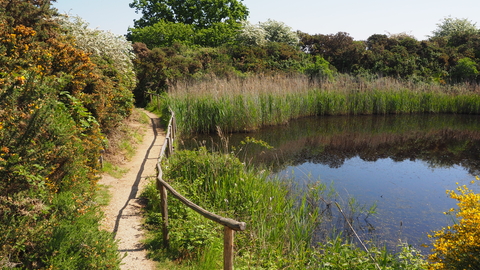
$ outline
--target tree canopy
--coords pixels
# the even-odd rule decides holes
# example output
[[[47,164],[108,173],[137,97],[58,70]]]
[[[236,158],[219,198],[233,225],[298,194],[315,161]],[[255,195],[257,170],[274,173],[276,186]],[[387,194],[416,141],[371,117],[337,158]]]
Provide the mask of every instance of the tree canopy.
[[[242,0],[187,0],[183,1],[175,0],[134,0],[129,6],[135,9],[137,13],[140,12],[144,15],[139,20],[135,20],[134,24],[135,28],[142,28],[148,26],[152,26],[162,20],[169,22],[186,24],[195,26],[197,28],[208,28],[212,26],[216,23],[221,23],[234,24],[246,19],[248,15],[248,11],[246,6],[242,4]]]
[[[265,22],[263,22],[253,25],[247,21],[242,21],[242,28],[239,32],[237,39],[241,44],[258,46],[267,44],[265,42],[279,42],[288,44],[294,46],[298,45],[299,39],[297,34],[288,26],[285,23],[269,19]]]
[[[445,37],[449,38],[455,35],[464,34],[478,34],[480,30],[476,27],[476,23],[474,23],[467,19],[462,19],[449,17],[445,17],[441,22],[437,24],[437,29],[432,32],[434,37]]]
[[[155,47],[170,46],[174,43],[181,43],[187,45],[196,45],[214,47],[233,41],[238,31],[241,27],[241,22],[247,18],[248,14],[247,8],[238,0],[189,0],[185,1],[171,0],[134,0],[130,5],[131,8],[135,8],[137,13],[140,12],[144,15],[134,22],[134,29],[130,28],[127,36],[130,41],[144,43],[151,47]]]

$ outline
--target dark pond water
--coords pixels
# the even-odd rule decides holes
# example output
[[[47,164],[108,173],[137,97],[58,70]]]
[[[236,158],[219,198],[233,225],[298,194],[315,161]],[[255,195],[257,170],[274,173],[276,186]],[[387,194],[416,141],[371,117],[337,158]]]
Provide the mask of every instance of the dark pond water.
[[[284,126],[270,127],[252,133],[227,135],[229,147],[233,146],[248,163],[263,164],[273,168],[273,175],[293,179],[301,187],[306,187],[312,183],[320,182],[334,189],[335,196],[325,197],[326,201],[338,201],[342,206],[364,240],[373,240],[394,248],[400,239],[421,249],[425,253],[429,249],[421,248],[420,244],[429,244],[427,233],[453,223],[452,217],[443,215],[444,211],[456,206],[456,201],[447,197],[445,190],[455,189],[457,184],[467,184],[475,190],[480,191],[478,184],[470,184],[476,175],[480,175],[480,117],[467,115],[389,115],[385,116],[331,116],[296,120]],[[224,148],[225,143],[216,136],[198,136],[184,142],[186,148],[194,148],[201,144],[216,148]],[[275,148],[268,150],[257,145],[241,145],[247,136],[266,142]],[[324,205],[331,214],[329,225],[339,228],[345,225],[338,213]],[[368,215],[368,209],[373,206],[376,214]],[[324,237],[321,232],[324,228],[319,228],[318,238]],[[343,228],[345,234],[349,235],[349,229]]]

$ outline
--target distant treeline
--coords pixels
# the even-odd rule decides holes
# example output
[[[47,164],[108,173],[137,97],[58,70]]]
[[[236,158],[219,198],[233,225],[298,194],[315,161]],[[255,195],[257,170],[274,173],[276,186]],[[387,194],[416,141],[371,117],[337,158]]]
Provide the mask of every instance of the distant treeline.
[[[396,78],[412,79],[422,81],[432,81],[443,83],[473,82],[478,80],[478,68],[480,61],[480,31],[470,32],[453,33],[449,36],[435,36],[423,41],[418,41],[413,37],[406,34],[389,35],[381,34],[374,34],[365,41],[354,41],[348,33],[342,32],[330,35],[311,35],[299,32],[301,49],[311,55],[318,55],[326,59],[339,72],[358,74],[374,74],[380,76],[388,76]]]
[[[244,77],[253,74],[303,73],[313,78],[331,79],[337,72],[372,79],[386,77],[413,82],[444,84],[479,83],[480,53],[480,32],[475,24],[466,19],[444,18],[432,32],[432,36],[425,40],[420,41],[405,33],[395,34],[374,34],[366,40],[356,41],[348,33],[342,32],[335,34],[309,34],[293,30],[281,22],[272,20],[254,25],[244,20],[245,16],[239,16],[236,22],[225,23],[199,25],[178,20],[156,19],[148,12],[153,11],[154,7],[142,6],[135,2],[130,5],[145,14],[129,31],[127,38],[134,43],[134,50],[137,56],[135,64],[139,83],[136,90],[137,100],[141,100],[144,91],[162,92],[179,81],[188,80],[208,80],[214,78]],[[204,39],[207,32],[211,39]],[[157,0],[148,2],[163,2]],[[188,13],[185,18],[190,18]]]

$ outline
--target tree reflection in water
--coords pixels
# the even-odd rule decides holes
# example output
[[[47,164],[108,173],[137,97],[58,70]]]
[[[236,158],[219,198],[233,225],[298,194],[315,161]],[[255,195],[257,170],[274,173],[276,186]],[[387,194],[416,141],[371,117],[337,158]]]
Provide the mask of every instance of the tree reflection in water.
[[[364,237],[371,236],[394,247],[399,237],[417,246],[426,240],[426,233],[441,226],[445,226],[447,221],[442,213],[456,203],[445,195],[445,188],[455,189],[455,182],[467,182],[480,173],[480,117],[472,115],[453,115],[419,114],[413,115],[332,116],[294,120],[283,126],[269,127],[253,133],[228,135],[229,145],[238,147],[247,136],[264,141],[274,147],[271,151],[253,144],[243,148],[237,155],[249,163],[266,165],[270,167],[276,175],[294,177],[300,186],[307,186],[319,180],[328,185],[332,182],[338,196],[324,196],[324,201],[317,202],[326,216],[331,218],[330,226],[334,226],[343,230],[345,235],[349,233],[342,224],[344,220],[339,215],[332,202],[339,201]],[[203,141],[211,148],[219,148],[220,140],[212,135],[200,135],[184,140],[183,148],[198,148],[198,141]],[[372,217],[366,218],[369,207],[377,202],[377,213]],[[319,228],[318,238],[323,238],[328,228]]]

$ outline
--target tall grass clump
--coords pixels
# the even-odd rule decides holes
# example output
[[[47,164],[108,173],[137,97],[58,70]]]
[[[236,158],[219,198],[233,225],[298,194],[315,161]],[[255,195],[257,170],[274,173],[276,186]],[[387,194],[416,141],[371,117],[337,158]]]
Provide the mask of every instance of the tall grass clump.
[[[295,265],[301,262],[311,241],[319,217],[316,208],[308,204],[306,199],[297,202],[289,184],[269,180],[266,172],[260,173],[246,169],[239,159],[227,154],[211,153],[201,147],[198,151],[179,151],[163,165],[167,169],[164,176],[178,190],[185,196],[204,208],[223,216],[247,222],[248,228],[246,232],[237,233],[235,242],[239,256],[238,261],[239,265],[248,264],[265,267],[272,267],[276,268],[281,265]],[[169,203],[169,211],[171,244],[170,249],[171,259],[180,260],[193,258],[201,261],[202,256],[216,245],[222,251],[222,242],[214,239],[222,239],[222,226],[209,221],[172,199]],[[148,215],[147,222],[153,225],[160,224],[161,218],[157,213],[158,196],[156,191],[151,191],[147,189],[146,196],[150,199],[153,212]],[[153,245],[162,238],[160,234],[149,243]],[[216,256],[217,263],[221,263],[221,251],[220,256]],[[281,264],[278,259],[282,260]]]
[[[170,107],[177,115],[180,130],[185,133],[205,133],[214,132],[217,126],[227,132],[244,132],[257,129],[263,126],[284,124],[292,119],[310,116],[325,115],[350,115],[416,113],[451,113],[474,114],[480,113],[480,97],[477,87],[466,85],[449,86],[445,85],[413,83],[394,80],[390,78],[382,78],[373,80],[343,75],[338,75],[334,80],[314,81],[305,76],[299,75],[286,76],[282,75],[276,76],[261,76],[219,80],[215,79],[192,83],[179,83],[169,91],[164,100],[163,106]]]
[[[230,154],[216,152],[212,153],[202,147],[196,151],[186,150],[177,152],[162,165],[165,169],[164,177],[175,189],[194,202],[211,212],[247,223],[247,231],[237,232],[235,238],[235,269],[318,269],[322,266],[326,269],[345,269],[346,265],[358,269],[375,269],[376,264],[392,269],[401,263],[400,258],[381,249],[373,249],[370,254],[356,248],[353,243],[342,238],[335,238],[322,244],[314,243],[315,232],[321,222],[325,222],[320,213],[317,202],[322,194],[320,186],[310,188],[308,192],[301,192],[291,181],[268,178],[268,172],[246,167],[238,158]],[[222,264],[222,245],[223,229],[221,225],[211,222],[183,205],[175,199],[169,199],[169,218],[170,244],[168,248],[162,245],[161,225],[162,219],[159,209],[159,196],[153,182],[143,194],[148,200],[146,221],[152,232],[147,244],[151,252],[152,257],[162,261],[172,261],[198,269],[220,269]],[[422,262],[421,257],[410,249],[406,254]],[[405,264],[413,265],[408,260]]]

